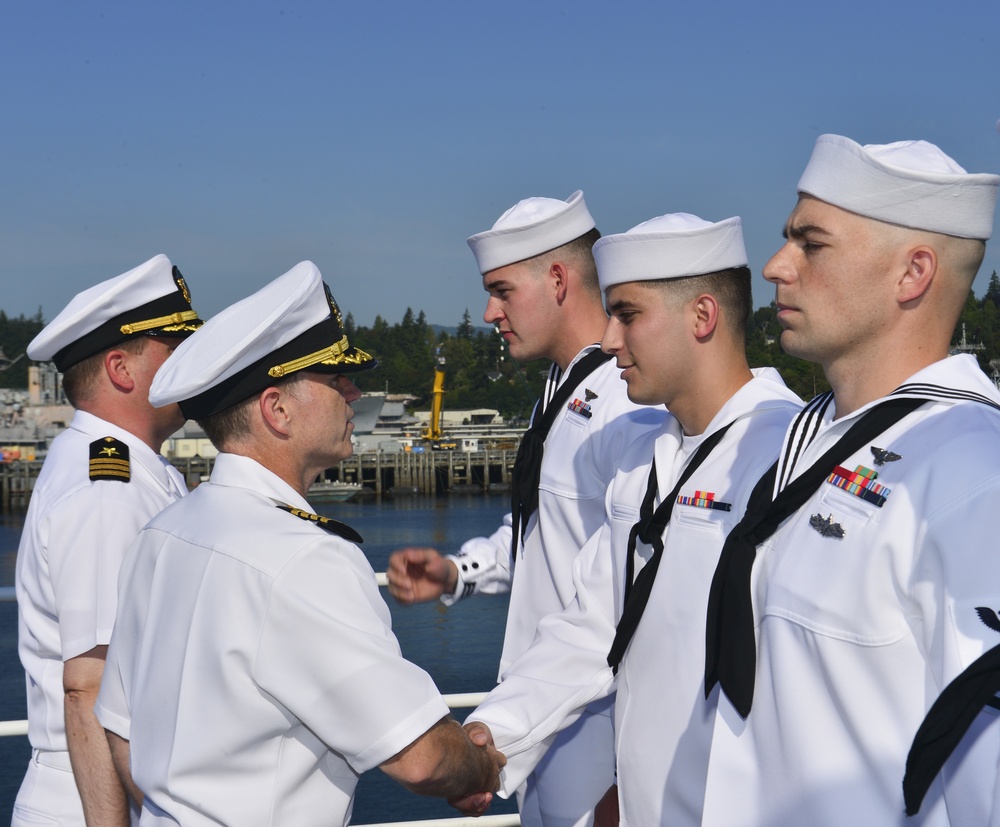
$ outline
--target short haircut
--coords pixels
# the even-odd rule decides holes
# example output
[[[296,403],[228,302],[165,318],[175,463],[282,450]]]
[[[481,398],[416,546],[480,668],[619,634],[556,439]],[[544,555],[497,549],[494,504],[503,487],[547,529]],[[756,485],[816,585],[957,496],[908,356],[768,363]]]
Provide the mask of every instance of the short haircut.
[[[970,289],[985,257],[986,247],[986,242],[981,240],[958,238],[952,238],[950,248],[947,253],[948,260],[956,270],[959,278],[963,280]]]
[[[198,424],[215,447],[224,452],[231,443],[247,436],[251,433],[252,419],[252,410],[260,395],[256,394],[197,421]]]
[[[580,274],[582,283],[585,289],[600,300],[601,294],[597,270],[593,254],[593,245],[601,238],[601,234],[596,227],[581,236],[561,246],[540,255],[533,259],[534,268],[538,274],[547,271],[553,262],[563,260],[572,262]]]
[[[868,219],[877,229],[877,237],[886,251],[892,250],[901,246],[908,247],[918,244],[926,244],[933,247],[938,257],[939,269],[945,277],[942,281],[943,296],[948,313],[954,316],[953,324],[957,322],[985,256],[986,241],[971,239],[895,225],[875,219]]]
[[[736,341],[744,341],[748,321],[752,312],[751,270],[745,267],[731,268],[707,274],[673,279],[665,279],[648,283],[662,286],[666,292],[680,301],[687,302],[702,294],[709,294],[715,297],[719,304],[725,323]]]
[[[222,410],[196,421],[216,448],[221,451],[227,450],[232,444],[252,435],[253,419],[253,411],[260,397],[261,391]],[[278,380],[267,387],[279,387],[285,390],[292,396],[296,396],[296,386],[303,377],[304,372],[299,372]]]
[[[125,340],[107,349],[69,367],[63,375],[63,391],[70,404],[77,408],[92,395],[103,372],[103,365],[106,354],[114,350],[121,350],[139,357],[144,352],[148,339],[146,335]]]

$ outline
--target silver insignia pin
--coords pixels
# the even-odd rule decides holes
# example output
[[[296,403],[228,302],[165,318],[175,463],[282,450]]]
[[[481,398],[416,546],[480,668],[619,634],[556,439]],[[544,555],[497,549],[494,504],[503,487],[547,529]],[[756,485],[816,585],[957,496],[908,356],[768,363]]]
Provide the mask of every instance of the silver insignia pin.
[[[825,518],[819,514],[815,514],[810,517],[809,522],[810,526],[818,532],[824,537],[831,537],[839,539],[845,537],[846,531],[840,524],[833,521],[832,514]]]
[[[902,457],[898,454],[888,450],[871,445],[870,449],[874,459],[874,464],[877,466],[881,466],[889,462],[894,462],[900,460]]]

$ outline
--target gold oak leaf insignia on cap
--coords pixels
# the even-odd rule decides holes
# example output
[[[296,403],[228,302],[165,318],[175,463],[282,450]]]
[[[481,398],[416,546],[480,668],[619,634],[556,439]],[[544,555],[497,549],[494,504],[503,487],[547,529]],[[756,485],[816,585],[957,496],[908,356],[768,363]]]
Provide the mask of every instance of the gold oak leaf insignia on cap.
[[[89,477],[90,481],[108,480],[129,483],[131,478],[130,471],[129,446],[123,442],[110,436],[90,442],[89,459]]]
[[[358,544],[363,543],[363,538],[356,530],[343,523],[284,504],[277,504],[278,508],[304,520],[314,523],[328,532]]]
[[[330,291],[329,286],[324,283],[324,286],[331,313],[338,326],[343,330],[343,319],[339,308]]]
[[[179,270],[175,266],[174,271],[174,275],[175,281],[185,301],[189,304],[191,303],[191,296],[185,280],[180,274]]]

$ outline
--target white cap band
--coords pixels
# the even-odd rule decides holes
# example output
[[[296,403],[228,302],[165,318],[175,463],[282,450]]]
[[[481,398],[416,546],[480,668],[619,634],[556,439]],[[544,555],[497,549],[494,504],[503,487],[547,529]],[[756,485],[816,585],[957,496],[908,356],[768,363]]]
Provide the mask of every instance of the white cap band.
[[[881,145],[860,145],[844,136],[826,134],[817,139],[811,158],[798,184],[798,191],[859,215],[907,227],[961,237],[985,240],[991,237],[1000,176],[989,174],[970,174],[934,145],[923,141],[905,141]]]
[[[520,201],[501,216],[490,230],[471,236],[467,241],[476,259],[481,274],[540,255],[570,242],[592,230],[596,225],[586,206],[582,191],[576,191],[565,201],[550,198],[534,197]]]
[[[602,237],[593,247],[601,289],[625,282],[669,279],[703,275],[729,269],[747,266],[747,258],[743,241],[740,217],[732,217],[714,224],[688,213],[676,213],[658,217],[642,223],[624,233]]]

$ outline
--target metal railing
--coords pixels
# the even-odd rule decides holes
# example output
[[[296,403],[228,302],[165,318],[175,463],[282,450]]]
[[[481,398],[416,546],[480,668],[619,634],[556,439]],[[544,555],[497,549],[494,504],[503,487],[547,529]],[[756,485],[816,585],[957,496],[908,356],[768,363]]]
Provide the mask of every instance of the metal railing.
[[[519,827],[521,822],[518,814],[487,815],[476,818],[470,817],[460,817],[360,825],[356,827]],[[484,699],[487,693],[459,693],[442,695],[450,709],[474,708]],[[12,721],[0,721],[0,737],[11,736],[25,736],[28,731],[28,720],[14,720]],[[16,600],[15,587],[0,587],[0,602]],[[383,587],[387,586],[387,578],[384,572],[377,572],[376,577],[379,586]]]
[[[500,815],[474,817],[467,817],[436,819],[363,825],[356,825],[356,827],[519,827],[521,818],[516,814]]]

